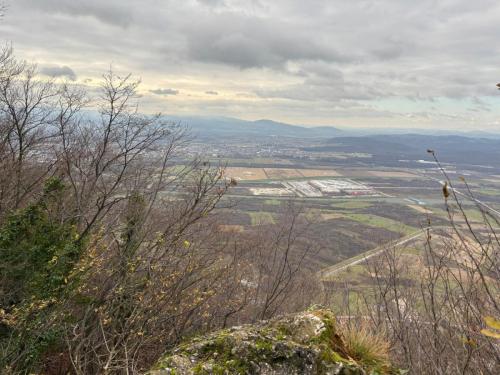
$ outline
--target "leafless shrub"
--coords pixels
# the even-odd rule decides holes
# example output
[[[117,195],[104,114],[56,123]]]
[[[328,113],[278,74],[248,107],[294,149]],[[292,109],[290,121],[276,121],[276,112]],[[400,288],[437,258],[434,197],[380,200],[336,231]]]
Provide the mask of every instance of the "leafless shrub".
[[[2,2],[1,4],[0,2],[0,18],[1,20],[4,16],[7,9],[7,5],[6,4]]]
[[[409,258],[396,248],[388,248],[379,256],[366,261],[371,287],[361,291],[361,303],[346,308],[348,319],[362,319],[387,332],[391,339],[392,357],[413,374],[445,374],[468,373],[496,374],[499,370],[500,348],[497,342],[479,333],[484,326],[484,316],[499,316],[498,302],[500,294],[499,264],[498,219],[476,199],[464,180],[467,192],[463,195],[455,187],[442,168],[445,181],[443,193],[449,220],[449,228],[425,228],[425,239],[420,255]],[[474,203],[478,211],[482,213],[483,223],[481,227],[473,226],[464,207],[464,200]]]
[[[55,161],[46,151],[55,134],[52,124],[55,114],[53,108],[58,91],[52,81],[41,81],[36,78],[36,67],[14,58],[11,48],[4,47],[0,53],[0,161],[3,173],[0,179],[0,223],[4,212],[21,207],[22,202],[28,201],[30,197],[47,177],[53,172]],[[38,163],[32,163],[35,158]]]
[[[81,87],[38,78],[35,66],[16,60],[8,47],[0,55],[0,167],[5,171],[0,178],[0,226],[10,214],[37,201],[47,179],[53,177],[64,185],[53,206],[43,205],[51,224],[59,223],[71,228],[71,255],[55,254],[49,263],[67,262],[68,270],[57,281],[60,285],[50,298],[29,297],[35,302],[20,301],[19,306],[1,305],[0,324],[10,327],[11,335],[1,341],[2,362],[14,373],[35,370],[23,365],[28,362],[45,373],[136,373],[147,370],[167,347],[176,344],[185,336],[236,323],[248,322],[303,307],[311,300],[311,283],[303,269],[304,259],[313,250],[304,235],[307,225],[296,210],[288,209],[276,225],[255,227],[252,231],[237,234],[222,231],[218,211],[230,203],[223,198],[235,181],[225,179],[224,168],[198,159],[186,161],[182,153],[188,139],[186,128],[163,120],[161,115],[146,116],[139,113],[136,92],[139,82],[128,75],[121,78],[111,71],[104,75],[99,97],[90,97]],[[49,350],[32,348],[46,332],[54,332]],[[7,302],[9,291],[0,287],[1,294]],[[31,361],[34,352],[43,356]]]

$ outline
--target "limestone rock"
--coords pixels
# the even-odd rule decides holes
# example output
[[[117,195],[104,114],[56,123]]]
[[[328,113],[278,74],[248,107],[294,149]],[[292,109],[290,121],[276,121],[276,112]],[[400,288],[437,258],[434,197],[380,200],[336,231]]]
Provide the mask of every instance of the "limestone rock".
[[[317,310],[282,317],[252,325],[238,326],[194,339],[166,353],[150,373],[151,375],[210,374],[248,374],[279,375],[337,374],[348,375],[379,374],[377,370],[363,368],[350,358],[340,335],[336,334],[334,317],[328,310]]]

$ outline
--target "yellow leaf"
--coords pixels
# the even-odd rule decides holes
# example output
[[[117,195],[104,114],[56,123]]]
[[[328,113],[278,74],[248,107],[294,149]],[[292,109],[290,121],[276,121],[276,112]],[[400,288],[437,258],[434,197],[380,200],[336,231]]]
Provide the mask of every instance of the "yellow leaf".
[[[462,337],[461,340],[464,345],[469,345],[475,347],[477,346],[477,344],[474,339],[469,339],[466,337]]]
[[[484,318],[486,325],[493,329],[500,330],[500,321],[490,316],[488,316]]]
[[[488,329],[482,329],[481,332],[483,335],[497,339],[500,339],[500,333],[494,332]]]
[[[190,242],[186,240],[183,242],[183,244],[186,249],[190,247]]]

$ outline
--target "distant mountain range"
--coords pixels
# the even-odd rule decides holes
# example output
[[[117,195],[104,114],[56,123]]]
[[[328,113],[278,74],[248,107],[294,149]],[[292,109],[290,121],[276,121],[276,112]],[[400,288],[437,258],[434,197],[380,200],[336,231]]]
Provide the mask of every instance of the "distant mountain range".
[[[447,130],[420,129],[400,128],[342,128],[330,126],[321,126],[293,125],[266,119],[251,121],[226,117],[176,116],[165,115],[165,118],[169,120],[182,123],[186,125],[190,128],[193,135],[200,137],[239,137],[244,136],[267,137],[277,136],[286,137],[315,138],[328,138],[342,136],[360,136],[384,134],[401,135],[410,133],[424,135],[455,135],[478,138],[500,138],[500,133],[492,133],[481,131],[470,131],[470,132]]]
[[[401,160],[416,162],[422,160],[433,161],[432,156],[428,154],[427,150],[434,150],[440,161],[461,164],[491,166],[500,167],[500,138],[469,137],[454,135],[441,136],[417,134],[381,134],[377,135],[334,137],[324,141],[322,146],[308,147],[303,149],[310,152],[332,152],[365,153],[371,154],[372,158],[366,161],[389,165],[396,164]]]
[[[343,134],[345,132],[334,127],[325,126],[317,127],[309,127],[293,125],[264,119],[255,121],[248,121],[239,119],[223,117],[189,117],[165,116],[166,119],[182,123],[188,126],[193,135],[203,137],[218,137],[225,136],[234,137],[245,136],[268,137],[275,136],[317,138],[329,138]]]

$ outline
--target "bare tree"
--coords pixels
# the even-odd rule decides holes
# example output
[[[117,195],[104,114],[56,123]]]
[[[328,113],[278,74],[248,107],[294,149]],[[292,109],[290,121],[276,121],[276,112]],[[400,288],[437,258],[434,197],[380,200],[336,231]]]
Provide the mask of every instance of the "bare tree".
[[[46,239],[46,229],[55,230],[55,240],[63,239],[60,247],[36,242],[33,251],[42,261],[34,264],[30,257],[19,258],[9,246],[0,249],[10,263],[0,267],[0,312],[0,343],[0,365],[4,371],[90,374],[113,373],[137,373],[149,369],[166,347],[174,345],[187,335],[242,322],[247,322],[303,307],[310,301],[311,293],[304,292],[299,300],[294,296],[310,287],[304,265],[312,247],[304,234],[307,224],[298,211],[288,210],[281,221],[271,226],[258,226],[245,233],[229,233],[221,229],[223,208],[232,207],[224,195],[236,182],[225,177],[223,167],[199,159],[187,160],[183,153],[188,137],[186,128],[167,121],[160,115],[144,115],[139,112],[136,92],[139,82],[128,75],[121,77],[111,71],[104,74],[99,97],[90,97],[82,87],[38,78],[35,66],[15,60],[9,48],[0,55],[0,162],[5,174],[0,175],[0,231],[15,212],[28,215],[26,232],[32,232],[31,212],[35,207],[43,224],[40,228],[39,238]],[[33,272],[22,273],[27,285],[37,284],[37,294],[16,291],[15,299],[7,286],[18,281],[12,277],[11,266],[18,271],[30,266]],[[10,244],[18,242],[14,231],[9,231]],[[41,269],[37,279],[30,277]]]
[[[42,181],[53,172],[55,161],[47,150],[55,134],[52,124],[55,114],[53,108],[58,90],[52,81],[41,81],[36,78],[36,67],[15,59],[10,48],[4,48],[0,55],[0,148],[2,164],[2,168],[5,172],[0,182],[0,213],[20,207],[23,201],[27,201],[29,196],[40,187]]]
[[[445,180],[443,191],[448,216],[449,228],[428,228],[419,256],[407,256],[399,249],[389,248],[380,255],[367,261],[367,278],[373,287],[361,290],[361,304],[347,308],[347,319],[362,319],[387,332],[391,338],[393,356],[400,365],[415,374],[496,374],[500,369],[500,349],[498,342],[481,334],[485,316],[499,316],[498,303],[500,292],[498,219],[475,199],[465,180],[462,181],[468,193],[463,196],[459,195],[453,183],[442,169]],[[481,226],[473,225],[465,208],[463,199],[475,205],[477,210],[482,213],[483,221]]]
[[[0,5],[0,18],[1,20],[4,16],[7,9],[7,5],[3,2],[1,2]]]

